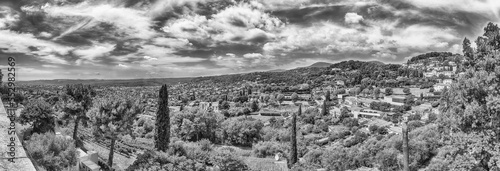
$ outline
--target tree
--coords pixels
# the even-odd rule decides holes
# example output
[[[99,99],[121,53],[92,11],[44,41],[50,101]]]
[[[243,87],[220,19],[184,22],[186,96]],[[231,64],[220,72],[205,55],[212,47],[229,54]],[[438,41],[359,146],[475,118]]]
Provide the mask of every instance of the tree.
[[[230,107],[230,105],[228,101],[223,101],[221,104],[221,109],[224,110],[228,110]]]
[[[168,103],[168,92],[167,85],[163,85],[160,89],[159,92],[158,105],[158,109],[156,115],[156,130],[154,138],[155,140],[155,148],[156,150],[165,152],[168,148],[168,147],[170,140],[170,119]]]
[[[94,90],[90,85],[86,86],[82,84],[78,84],[74,85],[66,85],[66,93],[64,97],[66,103],[63,109],[64,113],[63,118],[65,120],[74,120],[73,139],[78,147],[78,137],[77,137],[79,122],[81,121],[85,125],[87,125],[87,121],[90,119],[86,114],[93,105],[93,98],[96,94]]]
[[[296,102],[299,98],[298,94],[297,93],[293,93],[291,96],[291,100],[294,102]]]
[[[24,125],[29,123],[32,127],[34,132],[39,133],[44,133],[49,131],[54,132],[55,124],[55,119],[54,112],[49,103],[39,99],[34,99],[36,100],[30,100],[25,108],[21,113],[19,118],[18,119],[20,123]]]
[[[330,97],[331,95],[330,91],[328,89],[325,95],[325,101],[331,101]]]
[[[463,55],[469,60],[473,60],[473,50],[471,46],[471,44],[469,40],[470,39],[464,38],[463,43]]]
[[[252,112],[257,112],[259,109],[258,105],[256,101],[253,101],[251,105]]]
[[[249,146],[259,141],[261,138],[260,132],[264,125],[261,120],[256,119],[251,117],[245,118],[246,117],[241,117],[236,119],[230,119],[224,120],[221,124],[221,131],[217,131],[219,134],[219,139],[228,144],[235,145],[240,145]]]
[[[284,95],[283,94],[279,94],[276,98],[277,101],[281,104],[282,103],[284,99]]]
[[[437,122],[441,128],[443,128],[442,134],[451,141],[451,146],[444,146],[441,153],[437,155],[436,161],[431,161],[431,165],[435,166],[442,170],[494,170],[499,168],[491,164],[497,162],[500,155],[500,151],[498,147],[500,140],[500,131],[499,112],[500,101],[499,90],[496,88],[489,88],[490,85],[495,85],[499,84],[498,78],[500,74],[498,71],[500,63],[500,56],[496,50],[499,33],[499,29],[495,24],[489,23],[485,30],[484,37],[478,37],[476,41],[477,49],[472,56],[475,57],[469,62],[473,65],[462,65],[466,73],[450,86],[449,91],[444,91],[439,104],[440,113]]]
[[[130,96],[122,97],[115,95],[110,95],[112,96],[105,97],[100,101],[97,112],[92,115],[94,126],[93,131],[96,138],[105,138],[111,140],[111,145],[109,153],[108,164],[111,167],[113,163],[113,159],[114,149],[115,143],[118,138],[125,135],[129,135],[133,136],[133,124],[138,114],[143,112],[145,108],[141,107],[136,99]]]
[[[403,89],[403,93],[408,94],[410,94],[410,89],[406,87]]]
[[[374,99],[378,99],[381,92],[379,88],[375,88],[373,91],[373,93]]]
[[[386,88],[385,90],[385,94],[388,96],[392,95],[393,93],[393,89],[391,88]]]
[[[292,115],[292,120],[291,135],[290,137],[292,138],[291,145],[290,164],[289,167],[290,168],[298,161],[297,144],[296,122],[296,115],[294,112]],[[301,106],[299,106],[298,115],[302,114],[301,113]]]
[[[326,101],[324,101],[322,107],[322,112],[321,110],[322,116],[324,116],[328,115],[329,111],[328,112],[328,107]]]
[[[25,99],[24,95],[18,92],[17,91],[14,95],[14,102],[17,104],[22,103]]]

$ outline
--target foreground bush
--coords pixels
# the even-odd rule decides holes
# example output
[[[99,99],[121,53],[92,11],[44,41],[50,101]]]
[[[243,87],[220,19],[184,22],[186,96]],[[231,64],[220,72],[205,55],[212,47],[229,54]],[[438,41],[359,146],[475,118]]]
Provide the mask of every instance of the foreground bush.
[[[46,133],[44,134],[33,134],[30,139],[26,143],[26,147],[31,156],[36,163],[42,167],[47,170],[53,171],[66,170],[70,167],[75,166],[77,161],[76,154],[76,150],[74,147],[74,142],[72,139],[68,139],[61,137],[57,137],[52,133]]]

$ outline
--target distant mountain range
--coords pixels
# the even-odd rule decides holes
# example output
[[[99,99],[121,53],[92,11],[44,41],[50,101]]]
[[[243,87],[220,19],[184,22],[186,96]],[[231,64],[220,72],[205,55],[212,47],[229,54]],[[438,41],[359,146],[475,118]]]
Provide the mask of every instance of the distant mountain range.
[[[213,79],[221,76],[205,76],[203,77],[196,77],[174,78],[160,78],[138,79],[126,79],[114,80],[110,79],[106,80],[102,79],[90,79],[86,80],[76,79],[75,80],[69,79],[45,80],[21,81],[17,82],[20,84],[29,85],[57,85],[62,86],[68,84],[79,84],[79,83],[92,85],[97,86],[130,86],[128,87],[137,86],[158,86],[164,84],[169,84],[184,83],[195,80],[198,78],[203,78],[204,80],[212,78]],[[298,72],[306,72],[304,73],[316,72],[324,70],[329,67],[333,67],[344,66],[345,61],[337,63],[334,64],[326,62],[317,62],[311,65],[304,67],[300,67],[293,69],[288,70],[282,69],[278,69],[261,72],[259,73],[267,73],[294,74]],[[354,61],[360,63],[371,63],[379,65],[384,65],[384,63],[377,61],[370,61],[366,62],[360,61]],[[226,76],[234,75],[236,76],[238,75],[253,74],[251,73],[243,73],[239,74],[231,74]]]

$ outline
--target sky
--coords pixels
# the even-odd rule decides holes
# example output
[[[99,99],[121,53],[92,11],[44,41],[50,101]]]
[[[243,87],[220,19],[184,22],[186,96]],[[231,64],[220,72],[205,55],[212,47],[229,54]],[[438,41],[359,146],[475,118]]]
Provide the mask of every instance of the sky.
[[[499,23],[500,1],[495,0],[292,0],[104,0],[0,0],[0,68],[6,73],[8,56],[16,57],[17,80],[80,79],[120,79],[182,77],[202,76],[296,68],[310,65],[316,62],[337,62],[345,60],[378,61],[386,63],[401,63],[416,55],[433,51],[445,51],[461,53],[461,43],[465,37],[473,40],[480,35],[488,22]]]

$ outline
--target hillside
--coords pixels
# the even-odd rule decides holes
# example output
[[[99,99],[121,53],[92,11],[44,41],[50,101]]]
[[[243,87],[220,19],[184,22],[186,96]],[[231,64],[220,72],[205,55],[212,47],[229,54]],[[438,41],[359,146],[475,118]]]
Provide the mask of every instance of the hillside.
[[[328,67],[333,64],[325,62],[324,62],[317,62],[313,64],[307,67],[310,67],[308,68],[314,67],[312,68],[316,67],[321,68]]]

